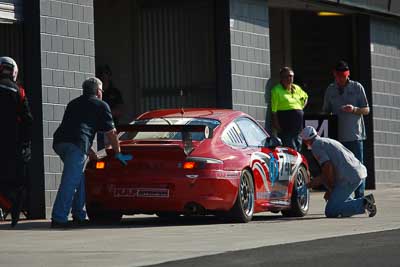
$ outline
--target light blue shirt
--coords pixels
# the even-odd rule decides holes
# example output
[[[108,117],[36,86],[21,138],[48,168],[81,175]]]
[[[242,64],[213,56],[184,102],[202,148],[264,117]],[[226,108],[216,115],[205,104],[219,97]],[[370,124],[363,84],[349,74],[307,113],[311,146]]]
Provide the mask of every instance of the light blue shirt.
[[[323,111],[330,113],[336,114],[338,118],[338,140],[342,142],[346,142],[366,139],[366,134],[363,116],[351,113],[341,111],[341,106],[349,104],[359,108],[368,107],[368,103],[364,89],[362,85],[355,81],[349,80],[348,84],[343,89],[343,93],[341,93],[336,83],[330,84],[326,90],[323,107]]]
[[[363,179],[367,177],[367,171],[365,166],[356,158],[352,152],[345,147],[339,142],[335,140],[329,138],[325,138],[317,136],[314,141],[312,145],[312,152],[314,156],[322,167],[323,162],[330,161],[333,165],[335,170],[337,182],[342,184],[348,182],[352,183],[356,183]]]

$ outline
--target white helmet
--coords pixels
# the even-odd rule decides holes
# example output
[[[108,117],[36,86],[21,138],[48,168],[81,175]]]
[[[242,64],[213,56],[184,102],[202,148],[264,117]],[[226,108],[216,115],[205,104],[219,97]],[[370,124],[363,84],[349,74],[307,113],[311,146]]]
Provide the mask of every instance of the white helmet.
[[[301,138],[304,140],[310,140],[316,137],[317,135],[317,133],[314,127],[310,126],[306,126],[302,131],[301,134]]]
[[[4,56],[6,57],[0,57],[0,74],[5,74],[10,76],[11,78],[12,76],[13,81],[15,81],[17,80],[18,70],[18,66],[14,59]]]

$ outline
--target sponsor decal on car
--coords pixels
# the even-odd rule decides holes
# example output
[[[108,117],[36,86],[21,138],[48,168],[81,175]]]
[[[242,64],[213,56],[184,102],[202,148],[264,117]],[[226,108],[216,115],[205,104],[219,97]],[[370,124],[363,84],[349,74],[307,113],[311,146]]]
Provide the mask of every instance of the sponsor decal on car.
[[[240,178],[240,173],[241,175],[240,171],[226,171],[225,174],[227,178]]]
[[[259,199],[265,199],[278,198],[282,198],[287,196],[287,192],[283,190],[279,191],[272,191],[274,192],[261,191],[257,192],[256,196],[258,200]]]
[[[264,191],[260,191],[256,193],[256,199],[265,199],[269,198],[270,194],[270,192]]]
[[[256,152],[251,155],[251,167],[253,172],[257,172],[260,176],[263,182],[265,190],[264,192],[258,192],[256,196],[258,200],[259,199],[263,199],[277,197],[281,196],[272,195],[279,193],[273,189],[277,183],[285,183],[289,182],[294,179],[294,175],[296,174],[301,162],[301,158],[297,152],[297,155],[288,154],[287,149],[283,148],[277,148],[274,152],[270,152],[266,153],[262,152]],[[282,195],[286,195],[288,191],[282,190]]]
[[[138,189],[137,192],[137,197],[153,197],[168,198],[169,196],[169,190],[167,189]]]
[[[280,205],[286,206],[290,205],[290,200],[285,200],[287,201],[283,200],[271,200],[270,202],[271,204]]]
[[[169,189],[165,188],[144,188],[128,187],[124,187],[110,186],[109,190],[111,194],[112,194],[114,198],[123,198],[130,197],[130,198],[134,197],[139,198],[139,197],[150,198],[169,198]]]

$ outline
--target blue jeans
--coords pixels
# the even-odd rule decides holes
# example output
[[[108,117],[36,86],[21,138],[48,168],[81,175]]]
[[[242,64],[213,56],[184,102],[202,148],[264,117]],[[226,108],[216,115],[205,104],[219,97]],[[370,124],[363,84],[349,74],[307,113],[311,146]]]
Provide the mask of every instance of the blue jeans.
[[[295,149],[296,151],[300,151],[301,149],[302,141],[300,136],[298,133],[280,132],[282,133],[278,133],[278,137],[281,139],[283,146],[289,147]]]
[[[361,214],[365,213],[364,198],[351,198],[351,195],[358,186],[362,183],[364,179],[361,179],[361,181],[357,183],[353,183],[335,184],[334,188],[327,202],[325,209],[325,213],[326,217],[331,218],[335,218],[340,216],[343,217],[349,217],[357,214]]]
[[[80,220],[84,220],[86,217],[86,213],[83,208],[85,204],[85,179],[83,173],[87,155],[82,152],[79,147],[71,143],[60,143],[54,145],[54,150],[60,157],[64,164],[64,166],[61,181],[53,207],[52,214],[52,219],[57,222],[63,223],[67,223],[69,213],[72,206],[72,214],[75,219]]]
[[[364,163],[363,160],[363,141],[361,140],[354,140],[356,141],[343,142],[342,144],[353,153],[358,160],[362,163]],[[355,194],[355,198],[359,198],[364,196],[365,188],[365,179],[363,179],[363,181],[360,185],[355,191],[354,194]]]

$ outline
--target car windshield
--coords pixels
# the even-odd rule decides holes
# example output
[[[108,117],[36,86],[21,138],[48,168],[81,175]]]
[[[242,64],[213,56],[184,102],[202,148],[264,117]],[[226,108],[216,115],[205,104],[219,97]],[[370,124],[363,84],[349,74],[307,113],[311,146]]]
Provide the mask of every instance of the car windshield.
[[[134,121],[129,124],[134,125],[203,125],[208,126],[212,130],[217,127],[220,123],[218,120],[197,118],[153,118],[151,119]],[[182,136],[181,132],[148,132],[136,131],[134,132],[124,132],[120,134],[119,139],[122,140],[141,140],[158,139],[181,140]],[[206,138],[204,132],[191,132],[192,140],[200,141]]]

